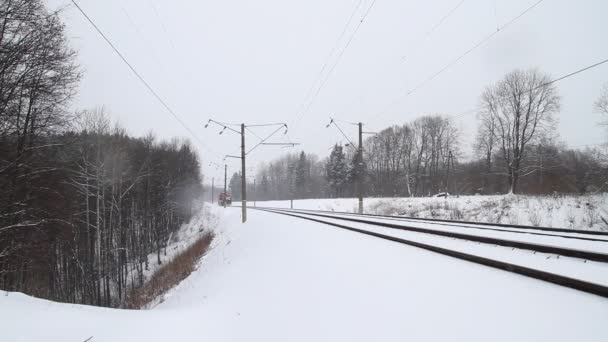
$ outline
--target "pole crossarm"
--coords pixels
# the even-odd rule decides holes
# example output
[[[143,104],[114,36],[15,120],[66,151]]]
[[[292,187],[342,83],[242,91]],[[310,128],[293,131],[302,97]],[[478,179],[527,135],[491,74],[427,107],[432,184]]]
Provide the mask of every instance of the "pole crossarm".
[[[288,130],[288,127],[285,123],[276,129],[266,137],[259,142],[248,151],[245,153],[248,154],[250,153],[258,147],[263,144],[269,139],[273,136],[279,131],[283,128],[285,128],[285,130],[284,134],[286,134]],[[252,127],[254,126],[250,126],[248,127]],[[276,124],[271,124],[274,125]]]
[[[242,133],[228,126],[233,125],[234,124],[228,124],[216,121],[217,120],[209,119],[207,123],[206,123],[204,127],[207,128],[208,128],[211,123],[212,123],[220,126],[224,128],[218,133],[221,135],[227,129],[235,133],[240,134]]]
[[[340,127],[333,118],[330,117],[330,121],[326,126],[326,128],[333,124],[340,132],[344,138],[348,141],[350,145],[353,149],[357,150],[354,143],[352,142]]]
[[[263,140],[263,138],[262,138],[252,130],[247,127],[249,126],[247,126],[244,128],[255,137],[259,140]]]
[[[279,131],[284,128],[285,130],[284,134],[287,134],[288,128],[287,123],[254,124],[255,125],[237,124],[231,124],[209,119],[203,127],[208,128],[210,124],[213,124],[222,127],[222,130],[218,133],[221,134],[226,130],[228,130],[238,134],[241,136],[241,156],[229,155],[225,155],[224,161],[229,158],[241,159],[241,194],[242,222],[245,223],[247,219],[247,213],[246,209],[247,205],[247,186],[246,163],[246,155],[251,152],[259,146],[264,145],[271,145],[292,146],[299,145],[296,143],[266,143],[266,141],[276,134]],[[267,127],[270,126],[280,126],[266,137],[262,138],[253,132],[249,127]],[[245,146],[246,130],[248,131],[260,140],[260,141],[247,152]],[[224,193],[226,190],[227,166],[224,164]],[[229,126],[239,126],[241,131],[238,131]],[[254,179],[254,194],[255,192],[255,176]]]
[[[246,125],[246,127],[259,127],[276,126],[285,126],[283,127],[287,128],[287,124],[285,123],[271,123],[269,124],[262,124]]]
[[[263,143],[260,145],[265,145],[282,146],[296,146],[301,144],[299,143]]]
[[[217,169],[221,168],[223,166],[219,164],[212,161],[210,161],[209,164],[209,166],[213,166]]]

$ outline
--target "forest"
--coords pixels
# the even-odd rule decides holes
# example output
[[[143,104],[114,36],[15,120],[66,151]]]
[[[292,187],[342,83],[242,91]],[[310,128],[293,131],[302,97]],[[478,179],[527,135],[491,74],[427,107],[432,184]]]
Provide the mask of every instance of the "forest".
[[[131,137],[119,126],[112,123],[102,108],[71,113],[68,106],[76,93],[82,72],[76,61],[76,52],[68,45],[64,27],[56,12],[50,13],[40,0],[16,0],[0,2],[0,190],[0,289],[21,292],[58,301],[120,307],[127,299],[129,290],[142,285],[144,272],[149,266],[149,255],[155,255],[154,262],[161,264],[168,239],[192,216],[194,200],[202,194],[200,162],[188,141],[160,141],[151,133],[142,138]]]
[[[608,162],[607,143],[581,148],[569,147],[555,134],[561,98],[549,76],[538,69],[514,70],[495,84],[489,85],[480,96],[477,114],[477,133],[474,146],[465,146],[453,117],[439,114],[418,116],[414,121],[386,128],[363,141],[363,160],[359,161],[359,146],[336,144],[328,157],[322,158],[304,151],[283,156],[258,168],[254,183],[248,178],[249,200],[275,200],[317,198],[352,197],[357,195],[357,184],[361,183],[364,196],[383,197],[429,196],[444,192],[455,195],[520,193],[537,195],[584,194],[608,190]],[[592,107],[596,116],[591,119],[608,128],[608,86],[606,86]],[[240,199],[241,177],[236,173],[231,178],[230,187],[236,199]],[[466,151],[473,149],[473,158],[466,158]]]

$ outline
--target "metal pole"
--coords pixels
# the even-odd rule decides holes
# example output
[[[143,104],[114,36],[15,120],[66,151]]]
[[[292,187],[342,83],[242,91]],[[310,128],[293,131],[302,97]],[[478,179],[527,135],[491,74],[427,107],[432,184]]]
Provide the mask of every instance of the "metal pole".
[[[225,164],[225,169],[224,186],[224,194],[223,207],[226,208],[226,204],[227,188],[227,164]]]
[[[539,167],[540,175],[540,186],[539,190],[542,191],[543,179],[543,156],[542,145],[539,145],[539,157],[540,163]]]
[[[358,210],[359,214],[363,214],[363,194],[362,177],[361,170],[362,172],[363,154],[363,140],[362,138],[363,134],[362,127],[363,125],[360,121],[358,124],[359,133],[358,131],[359,139],[359,147],[357,153],[358,153],[357,160],[358,165],[355,166],[358,168],[357,179],[358,205]]]
[[[452,183],[456,184],[456,180],[457,180],[455,171],[454,158],[452,151],[450,149],[450,156],[452,167],[452,172],[454,175],[453,179],[454,178]],[[457,189],[454,185],[453,188]]]
[[[246,204],[247,200],[246,191],[246,167],[245,136],[245,125],[244,122],[241,126],[241,149],[242,171],[242,222],[245,223],[247,219]]]
[[[256,182],[256,178],[254,178],[254,187],[253,191],[254,199],[254,207],[258,206],[256,205],[257,195]]]
[[[447,168],[446,183],[446,193],[449,194],[449,185],[450,167],[450,163],[452,158],[452,154],[451,150],[449,151]]]
[[[211,202],[213,205],[214,201],[214,178],[212,177],[211,195]]]

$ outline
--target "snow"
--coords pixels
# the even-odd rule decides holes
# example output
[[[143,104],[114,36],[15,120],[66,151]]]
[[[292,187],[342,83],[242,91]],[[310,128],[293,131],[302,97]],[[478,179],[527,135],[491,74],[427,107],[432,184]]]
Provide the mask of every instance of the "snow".
[[[169,293],[162,302],[151,310],[131,311],[50,302],[15,293],[0,294],[0,340],[13,342],[26,341],[84,341],[91,336],[91,341],[416,341],[543,341],[608,341],[608,300],[603,298],[414,248],[287,216],[251,210],[247,224],[240,224],[240,208],[221,209],[216,207],[212,210],[219,217],[213,249],[202,261],[198,270]]]
[[[194,243],[196,239],[201,237],[205,229],[213,229],[218,223],[219,218],[214,207],[208,203],[197,203],[195,206],[199,209],[193,216],[189,222],[182,225],[178,231],[170,237],[166,248],[161,253],[161,260],[163,264],[167,263]],[[156,252],[148,254],[148,270],[144,269],[144,279],[147,279],[163,265],[158,265]]]
[[[589,230],[601,230],[608,231],[608,225],[602,222],[602,217],[608,222],[608,193],[592,195],[578,196],[573,195],[555,196],[498,195],[486,196],[464,196],[444,198],[430,197],[402,198],[364,198],[364,212],[369,214],[390,215],[401,215],[413,217],[447,219],[482,222],[528,225]],[[348,212],[357,212],[358,208],[357,198],[340,198],[338,199],[319,199],[293,200],[293,209],[307,209]],[[257,206],[264,207],[290,208],[290,201],[257,201]]]
[[[547,231],[529,230],[510,230],[504,227],[466,225],[462,226],[451,224],[437,224],[436,222],[414,221],[402,221],[398,219],[379,217],[370,217],[356,217],[356,219],[373,222],[401,225],[406,227],[410,226],[440,232],[450,232],[474,236],[487,237],[550,246],[572,249],[582,250],[599,253],[608,254],[608,236],[601,235],[599,236],[594,235],[574,234]],[[593,241],[578,239],[566,239],[560,235],[589,238],[601,241]],[[330,216],[336,217],[353,218],[352,215],[346,214],[330,213]],[[537,232],[544,235],[527,234]],[[393,228],[384,228],[392,232]],[[489,230],[491,229],[497,229],[501,231]],[[352,221],[347,223],[352,226]],[[301,211],[294,210],[296,213]],[[306,213],[305,210],[300,213]],[[366,226],[365,229],[370,228]]]
[[[556,255],[544,253],[534,253],[533,251],[457,239],[389,228],[354,222],[347,222],[336,219],[315,216],[298,213],[297,215],[310,217],[328,222],[347,225],[354,228],[360,229],[417,242],[445,248],[518,265],[530,267],[565,276],[575,278],[602,285],[608,286],[608,263],[589,261],[571,257],[557,257]],[[571,243],[571,247],[584,247],[577,249],[586,250],[593,250],[593,246],[600,252],[608,252],[608,242],[598,242],[574,241],[557,237],[542,237],[536,237],[541,244],[564,247],[569,247],[566,245]],[[534,242],[534,236],[528,235],[513,234],[505,237],[509,239],[528,242]],[[422,224],[417,224],[416,227],[430,228]],[[494,232],[489,231],[485,236],[492,236]],[[388,221],[381,219],[373,219],[373,221]],[[552,243],[545,244],[544,241],[551,241]],[[502,238],[506,236],[493,236]],[[466,230],[461,232],[468,233]],[[340,217],[345,215],[336,215]]]

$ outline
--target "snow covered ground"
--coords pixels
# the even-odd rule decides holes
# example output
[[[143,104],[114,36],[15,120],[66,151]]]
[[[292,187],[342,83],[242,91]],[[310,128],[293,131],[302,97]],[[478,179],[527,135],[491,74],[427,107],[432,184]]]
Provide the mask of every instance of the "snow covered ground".
[[[608,300],[539,281],[390,242],[286,216],[251,210],[247,224],[240,224],[240,208],[221,209],[216,207],[212,210],[218,214],[217,236],[212,251],[204,258],[198,270],[168,294],[163,302],[150,310],[134,311],[55,303],[15,293],[0,294],[0,341],[84,341],[91,337],[90,341],[390,341],[608,341]]]
[[[347,222],[327,217],[309,216],[316,219],[339,224],[345,224],[351,227],[417,242],[445,248],[526,267],[529,267],[606,286],[608,286],[608,263],[563,256],[559,258],[554,254],[535,252],[528,250],[451,238],[404,230],[395,229],[355,222]],[[556,236],[543,236],[491,231],[457,227],[453,226],[449,228],[426,223],[415,222],[416,227],[437,231],[454,232],[470,235],[491,237],[515,241],[587,251],[591,251],[608,255],[608,237],[596,237],[603,241],[590,241],[571,239],[566,239]],[[365,218],[364,221],[382,222],[386,223],[412,225],[412,223],[396,221],[392,219]],[[333,214],[334,217],[353,217],[346,214]],[[297,214],[307,216],[304,211]],[[571,234],[580,236],[584,234]]]
[[[485,222],[554,227],[588,230],[601,230],[608,231],[608,225],[602,221],[602,217],[608,222],[608,194],[582,196],[536,196],[514,195],[476,196],[466,196],[443,198],[422,197],[414,198],[364,198],[364,213],[386,215],[401,215],[424,218],[433,218]],[[293,209],[310,209],[334,211],[356,212],[358,207],[357,198],[326,199],[293,200]],[[257,201],[257,206],[290,208],[290,201]]]

